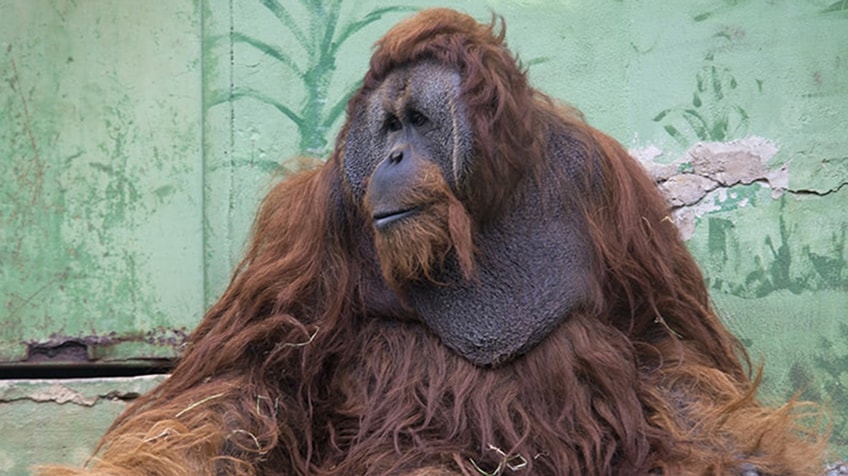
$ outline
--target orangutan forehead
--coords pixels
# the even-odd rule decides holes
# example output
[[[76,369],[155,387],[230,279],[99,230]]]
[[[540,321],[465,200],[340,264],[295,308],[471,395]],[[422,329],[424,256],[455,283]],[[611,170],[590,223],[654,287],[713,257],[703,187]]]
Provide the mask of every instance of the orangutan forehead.
[[[389,74],[372,97],[372,101],[377,102],[382,110],[398,114],[409,108],[435,113],[445,110],[448,102],[456,98],[459,92],[461,78],[459,73],[456,69],[442,65],[434,61],[426,61],[413,65],[399,67]]]

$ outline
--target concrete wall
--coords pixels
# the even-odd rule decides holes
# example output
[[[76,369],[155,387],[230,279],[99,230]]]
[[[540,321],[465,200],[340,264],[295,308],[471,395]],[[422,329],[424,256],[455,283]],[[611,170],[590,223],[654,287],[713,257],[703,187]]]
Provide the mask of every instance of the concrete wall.
[[[135,362],[175,355],[183,338],[221,291],[242,250],[257,202],[275,180],[298,167],[297,155],[325,156],[344,117],[340,107],[366,69],[371,45],[388,27],[411,11],[437,2],[332,1],[310,9],[305,2],[245,0],[0,0],[0,187],[0,361],[11,363],[80,356],[85,361]],[[728,325],[742,337],[755,361],[765,363],[765,398],[785,398],[797,392],[834,410],[834,454],[848,455],[848,52],[848,2],[829,0],[700,0],[680,2],[557,0],[474,0],[455,4],[485,22],[493,10],[507,19],[509,44],[528,68],[531,80],[544,91],[580,108],[592,124],[614,136],[648,167],[675,206],[674,217],[704,270],[716,304]],[[0,391],[0,472],[23,474],[28,463],[63,460],[77,463],[139,384],[133,380],[85,381],[81,399],[41,398],[54,383],[7,381]]]

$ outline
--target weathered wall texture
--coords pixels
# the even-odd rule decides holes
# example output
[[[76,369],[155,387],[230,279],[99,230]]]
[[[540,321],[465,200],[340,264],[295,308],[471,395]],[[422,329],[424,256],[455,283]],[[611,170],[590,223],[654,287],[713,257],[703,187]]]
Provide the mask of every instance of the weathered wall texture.
[[[81,464],[89,457],[100,436],[125,407],[127,402],[150,390],[163,380],[165,376],[145,376],[130,378],[61,380],[10,380],[0,381],[0,473],[5,475],[28,474],[27,467],[34,464],[56,461],[66,461]]]
[[[221,291],[240,256],[257,202],[275,179],[299,167],[299,155],[325,156],[343,119],[343,104],[365,70],[373,41],[409,11],[438,2],[230,0],[89,0],[0,0],[0,191],[0,362],[72,355],[91,360],[130,360],[174,356],[182,339]],[[484,21],[493,9],[508,21],[508,39],[539,88],[582,109],[591,123],[619,139],[649,168],[675,207],[673,216],[704,269],[718,309],[765,370],[765,395],[784,398],[798,392],[833,409],[835,455],[848,456],[848,47],[848,2],[841,0],[701,0],[681,2],[550,0],[473,0],[460,7]],[[0,471],[18,475],[39,456],[77,462],[123,403],[110,400],[95,404],[34,398],[48,386],[11,381],[0,389]],[[129,391],[125,381],[89,382],[97,396]],[[36,421],[34,417],[62,413],[62,420]],[[81,438],[67,443],[68,428]],[[61,440],[72,450],[53,450]]]
[[[13,362],[28,358],[28,350],[74,340],[88,347],[89,357],[105,359],[169,356],[202,314],[204,269],[202,203],[200,18],[198,7],[191,2],[149,1],[140,9],[125,1],[74,2],[70,1],[0,1],[0,177],[0,361]]]

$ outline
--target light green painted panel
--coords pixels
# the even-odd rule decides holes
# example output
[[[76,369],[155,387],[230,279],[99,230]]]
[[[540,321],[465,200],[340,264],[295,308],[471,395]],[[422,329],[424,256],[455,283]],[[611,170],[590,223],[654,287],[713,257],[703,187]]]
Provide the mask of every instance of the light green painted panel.
[[[101,359],[170,357],[203,312],[203,274],[200,25],[196,2],[164,0],[137,2],[100,0],[83,2],[38,0],[0,2],[0,174],[0,293],[0,362],[25,360],[29,344],[51,345],[77,339]]]
[[[300,154],[326,156],[343,119],[338,108],[366,70],[373,42],[412,7],[420,8],[444,3],[361,0],[316,3],[250,0],[91,0],[87,2],[0,0],[0,175],[0,360],[21,359],[26,343],[96,336],[94,354],[114,357],[167,355],[222,291],[241,254],[256,205],[275,180],[298,167]],[[682,2],[547,0],[474,0],[453,4],[486,22],[493,10],[507,18],[509,46],[518,53],[537,87],[582,109],[591,123],[614,136],[652,167],[673,163],[679,182],[662,184],[672,193],[681,193],[680,183],[708,183],[715,188],[675,212],[690,218],[683,230],[708,279],[718,309],[766,368],[766,396],[784,398],[797,390],[834,410],[834,443],[839,454],[848,458],[848,259],[845,246],[848,227],[848,5],[844,0],[697,0]],[[697,171],[692,155],[702,141],[710,141],[707,163],[719,163],[718,147],[741,149],[725,171]],[[717,181],[753,157],[759,161],[753,184]]]
[[[150,390],[158,383],[164,380],[165,376],[103,379],[21,381],[0,381],[0,474],[14,476],[30,474],[29,468],[33,465],[44,463],[82,465],[91,454],[92,449],[103,433],[126,406],[128,401]]]
[[[317,2],[310,8],[303,2],[262,2],[254,0],[211,0],[204,3],[204,99],[204,148],[206,164],[206,188],[207,304],[211,304],[220,293],[244,249],[246,237],[258,203],[278,178],[299,168],[302,156],[325,157],[332,148],[335,135],[343,120],[346,99],[357,86],[367,67],[372,44],[386,29],[414,9],[398,2],[355,1],[349,2]]]

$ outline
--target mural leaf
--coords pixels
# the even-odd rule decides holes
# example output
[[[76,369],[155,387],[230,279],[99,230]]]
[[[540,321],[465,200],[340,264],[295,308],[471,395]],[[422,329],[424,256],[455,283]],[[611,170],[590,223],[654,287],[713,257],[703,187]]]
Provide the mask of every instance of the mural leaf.
[[[665,118],[671,110],[672,109],[667,109],[662,111],[656,116],[652,119],[654,122],[658,122]]]
[[[251,98],[272,106],[289,118],[301,130],[304,126],[304,121],[300,116],[291,109],[272,98],[258,91],[244,87],[233,87],[230,101],[243,98]]]
[[[670,125],[665,125],[664,129],[668,134],[678,142],[682,144],[686,144],[687,142],[685,136],[678,131],[675,127]]]
[[[275,0],[261,0],[261,3],[277,17],[291,32],[295,37],[300,45],[305,49],[310,50],[310,42],[304,33],[300,28],[297,23],[285,7]]]
[[[691,108],[684,111],[682,116],[694,131],[699,140],[716,139],[710,136],[708,124],[699,113]]]
[[[827,7],[821,12],[824,13],[839,12],[848,11],[848,0],[838,0]]]
[[[345,110],[348,100],[361,86],[361,80],[349,89],[349,91],[344,96],[338,99],[328,112],[325,119],[321,125],[325,128],[329,128],[341,115]]]
[[[730,69],[714,63],[712,57],[708,55],[707,62],[695,76],[695,89],[692,94],[691,107],[687,104],[681,104],[661,111],[653,120],[669,127],[663,127],[681,146],[687,147],[696,141],[723,141],[744,136],[749,124],[749,115],[739,103],[747,100],[746,91],[741,91],[740,85]]]
[[[329,16],[326,22],[326,27],[324,31],[324,36],[321,43],[321,49],[322,55],[334,56],[334,52],[332,44],[334,35],[337,28],[341,2],[337,0],[330,5],[329,12],[330,10]]]
[[[235,42],[243,42],[255,48],[265,54],[279,61],[286,66],[290,68],[293,72],[299,76],[303,75],[302,71],[288,54],[284,52],[279,48],[239,32],[234,32],[231,39]]]
[[[552,57],[543,56],[541,57],[536,57],[528,61],[524,66],[528,69],[533,66],[538,64],[542,64],[550,61]]]

